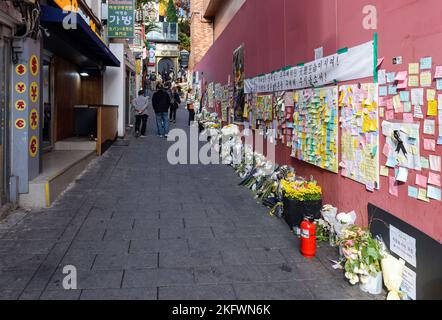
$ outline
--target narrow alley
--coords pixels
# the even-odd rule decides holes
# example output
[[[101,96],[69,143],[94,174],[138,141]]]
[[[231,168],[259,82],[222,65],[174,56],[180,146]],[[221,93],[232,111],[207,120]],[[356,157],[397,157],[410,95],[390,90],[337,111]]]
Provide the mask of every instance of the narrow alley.
[[[64,195],[51,208],[30,212],[23,216],[17,213],[0,225],[0,298],[5,299],[163,299],[171,300],[211,299],[374,299],[356,287],[352,287],[344,280],[342,271],[332,269],[330,259],[337,259],[338,252],[327,246],[318,251],[318,257],[310,261],[301,256],[296,238],[284,222],[268,214],[268,209],[256,202],[248,189],[238,186],[240,180],[229,166],[221,165],[169,165],[165,155],[171,143],[155,135],[153,117],[151,113],[147,139],[132,138],[128,146],[114,146],[101,158],[97,159]],[[62,284],[64,276],[63,268],[70,265],[77,269],[78,290],[64,290]],[[177,127],[186,127],[187,111],[181,107],[178,111]]]

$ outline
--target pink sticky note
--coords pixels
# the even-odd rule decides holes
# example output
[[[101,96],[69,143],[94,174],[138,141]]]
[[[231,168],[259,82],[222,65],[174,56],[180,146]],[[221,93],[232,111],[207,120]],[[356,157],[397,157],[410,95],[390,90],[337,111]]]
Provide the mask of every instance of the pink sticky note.
[[[437,66],[436,69],[436,73],[434,77],[435,78],[437,79],[442,78],[442,66]]]
[[[386,106],[386,102],[384,97],[379,97],[379,101],[378,102],[379,106]]]
[[[408,75],[408,72],[406,71],[400,71],[402,72],[398,72],[395,78],[396,81],[405,81]]]
[[[424,139],[424,150],[429,151],[435,151],[436,145],[436,141],[432,139]]]
[[[417,185],[423,187],[421,188],[426,188],[427,186],[427,181],[428,181],[427,177],[423,176],[424,175],[417,174],[416,177],[416,183]]]
[[[395,177],[389,177],[389,193],[394,196],[398,197],[399,196],[398,189],[398,185],[395,179]]]
[[[430,172],[429,175],[428,180],[428,184],[441,187],[441,179],[440,174],[438,174]]]
[[[381,66],[385,59],[386,58],[382,57],[378,59],[377,62],[377,68],[379,68]]]
[[[393,120],[394,118],[394,110],[390,110],[386,112],[385,115],[385,119],[388,120]]]
[[[383,148],[383,154],[388,158],[389,155],[391,150],[391,146],[387,143],[386,143]]]
[[[409,123],[413,123],[414,120],[413,115],[414,114],[409,113],[405,113],[404,112],[403,117],[404,122]]]
[[[394,108],[394,106],[393,99],[390,99],[386,100],[386,105],[388,110],[390,110]]]
[[[398,91],[399,90],[401,89],[405,89],[407,88],[408,78],[404,78],[406,79],[404,81],[400,81],[397,86]]]

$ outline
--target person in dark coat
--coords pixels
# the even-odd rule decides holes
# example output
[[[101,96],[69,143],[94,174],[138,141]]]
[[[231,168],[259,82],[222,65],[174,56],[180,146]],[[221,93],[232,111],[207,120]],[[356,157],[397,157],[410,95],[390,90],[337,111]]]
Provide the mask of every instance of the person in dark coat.
[[[178,108],[181,103],[181,99],[177,89],[175,86],[172,90],[172,97],[171,102],[170,113],[169,118],[171,122],[176,123],[176,113]]]
[[[169,119],[168,114],[171,103],[170,95],[164,90],[163,84],[158,84],[157,89],[152,98],[152,103],[156,116],[157,132],[160,137],[167,137],[169,132]]]

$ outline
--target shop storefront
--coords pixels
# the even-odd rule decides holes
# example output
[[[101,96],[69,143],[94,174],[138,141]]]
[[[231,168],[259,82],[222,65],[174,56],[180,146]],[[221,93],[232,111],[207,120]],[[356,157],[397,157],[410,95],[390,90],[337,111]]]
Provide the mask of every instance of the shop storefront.
[[[43,38],[40,57],[41,73],[41,113],[40,148],[41,162],[38,176],[30,182],[29,191],[20,195],[20,203],[25,206],[49,206],[64,189],[85,167],[92,158],[103,153],[115,139],[117,135],[118,107],[103,104],[103,77],[107,67],[120,67],[120,61],[115,57],[101,38],[99,20],[89,13],[87,7],[81,8],[81,2],[77,13],[64,12],[55,5],[42,6],[41,24],[45,29],[46,36]],[[65,28],[63,24],[68,14],[74,16],[72,28]]]

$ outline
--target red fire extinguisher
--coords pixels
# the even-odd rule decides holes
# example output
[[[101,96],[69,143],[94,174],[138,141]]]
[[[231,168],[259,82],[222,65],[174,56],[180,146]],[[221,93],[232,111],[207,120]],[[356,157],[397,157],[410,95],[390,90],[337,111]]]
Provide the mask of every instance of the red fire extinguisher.
[[[301,224],[301,254],[306,258],[314,258],[316,251],[316,227],[313,222],[313,217],[306,216]]]

